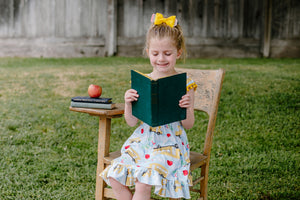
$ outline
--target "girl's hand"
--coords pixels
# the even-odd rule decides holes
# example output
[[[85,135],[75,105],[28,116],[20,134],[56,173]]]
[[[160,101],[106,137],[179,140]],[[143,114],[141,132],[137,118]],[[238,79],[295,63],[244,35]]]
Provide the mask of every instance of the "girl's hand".
[[[192,100],[190,94],[185,94],[187,95],[182,96],[181,100],[179,102],[179,106],[182,108],[187,108],[191,107],[192,103]]]
[[[194,113],[194,92],[196,91],[192,90],[189,90],[186,95],[182,96],[181,100],[179,102],[179,106],[183,108],[186,108],[187,113],[186,117],[187,115],[186,119],[181,121],[182,124],[185,129],[189,129],[192,128],[195,120]]]
[[[137,93],[137,91],[133,89],[130,89],[126,91],[124,97],[125,103],[127,104],[133,102],[133,101],[137,101],[139,96]]]
[[[132,104],[130,104],[134,101],[137,101],[139,96],[137,93],[137,91],[133,89],[130,89],[126,91],[124,96],[125,104],[125,109],[124,113],[125,119],[128,125],[131,126],[131,127],[136,125],[138,121],[138,119],[132,115]]]

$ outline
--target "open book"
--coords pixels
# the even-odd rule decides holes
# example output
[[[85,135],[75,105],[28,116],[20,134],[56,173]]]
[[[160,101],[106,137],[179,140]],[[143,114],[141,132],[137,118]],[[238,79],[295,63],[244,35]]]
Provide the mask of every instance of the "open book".
[[[131,88],[137,90],[139,96],[138,101],[132,102],[132,111],[133,115],[142,121],[153,127],[154,127],[185,119],[186,119],[186,109],[179,106],[179,101],[186,92],[186,73],[177,74],[172,76],[165,77],[155,80],[150,77],[139,72],[131,69]]]

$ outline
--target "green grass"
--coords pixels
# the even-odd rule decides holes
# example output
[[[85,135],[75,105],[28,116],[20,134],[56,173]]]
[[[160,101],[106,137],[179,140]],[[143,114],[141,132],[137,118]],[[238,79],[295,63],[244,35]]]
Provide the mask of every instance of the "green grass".
[[[97,158],[97,142],[98,118],[69,111],[70,97],[80,95],[87,95],[88,85],[92,83],[99,84],[103,87],[103,96],[112,97],[115,102],[123,102],[123,94],[130,86],[130,68],[146,72],[152,71],[148,59],[136,58],[97,58],[75,59],[38,59],[0,58],[0,199],[94,199]],[[300,127],[300,59],[188,59],[185,64],[179,62],[179,67],[206,69],[226,68],[226,73],[222,91],[211,156],[209,179],[209,199],[300,199],[299,169],[300,163],[299,133]],[[112,121],[111,151],[117,150],[132,132],[133,128],[128,127],[122,117]],[[197,121],[193,129],[187,131],[192,150],[202,151],[206,120],[204,114],[196,113]],[[191,199],[196,199],[193,193]]]

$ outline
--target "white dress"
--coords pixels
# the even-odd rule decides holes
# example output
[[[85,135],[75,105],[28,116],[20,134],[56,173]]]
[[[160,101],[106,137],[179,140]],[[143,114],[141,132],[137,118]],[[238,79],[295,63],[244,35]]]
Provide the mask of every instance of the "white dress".
[[[180,121],[156,127],[150,127],[147,123],[142,123],[127,140],[122,147],[121,150],[122,155],[112,161],[111,165],[106,168],[100,175],[108,185],[110,185],[108,177],[112,177],[124,185],[129,186],[134,185],[136,179],[141,182],[155,187],[155,193],[160,196],[172,198],[184,198],[189,199],[190,195],[189,188],[192,184],[190,173],[190,162],[189,157],[190,149],[186,133],[180,122]],[[197,86],[194,81],[188,78],[187,81],[187,90],[192,89],[196,89]]]

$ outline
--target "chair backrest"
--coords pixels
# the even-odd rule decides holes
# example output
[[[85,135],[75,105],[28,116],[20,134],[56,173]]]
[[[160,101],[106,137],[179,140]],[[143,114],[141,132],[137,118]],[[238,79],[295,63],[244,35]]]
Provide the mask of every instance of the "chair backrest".
[[[210,152],[212,144],[213,134],[214,129],[216,120],[222,85],[225,73],[225,69],[211,70],[190,69],[180,68],[175,69],[179,72],[187,72],[188,76],[196,82],[198,86],[195,95],[195,103],[194,107],[196,111],[197,110],[203,111],[207,113],[209,117],[209,119],[206,136],[203,153],[205,155],[210,156]]]

